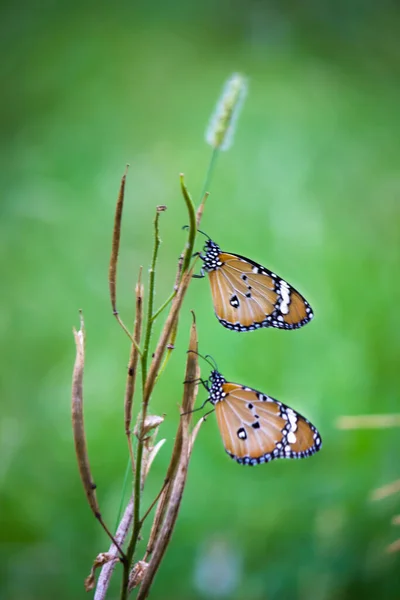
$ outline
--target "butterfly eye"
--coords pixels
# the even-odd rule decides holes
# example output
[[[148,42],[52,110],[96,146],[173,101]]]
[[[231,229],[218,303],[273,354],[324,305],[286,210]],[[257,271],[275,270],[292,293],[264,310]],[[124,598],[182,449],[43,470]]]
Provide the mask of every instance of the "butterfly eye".
[[[208,240],[205,247],[205,254],[203,258],[203,268],[209,277],[215,313],[221,324],[227,328],[236,331],[248,331],[266,327],[273,327],[281,329],[296,329],[308,323],[313,317],[313,312],[309,304],[302,295],[284,280],[264,267],[245,257],[235,254],[223,252],[215,242]]]

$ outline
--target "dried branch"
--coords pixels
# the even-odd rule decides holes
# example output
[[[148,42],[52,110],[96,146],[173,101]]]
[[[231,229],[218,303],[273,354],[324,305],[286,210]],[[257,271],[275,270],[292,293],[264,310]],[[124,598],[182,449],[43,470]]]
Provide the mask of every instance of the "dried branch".
[[[134,459],[131,436],[132,405],[136,379],[139,354],[137,347],[139,346],[141,337],[143,314],[142,306],[143,302],[143,286],[141,283],[141,268],[140,268],[138,280],[135,291],[136,295],[136,303],[135,320],[133,338],[136,343],[136,345],[132,343],[131,347],[126,385],[124,406],[125,422],[125,432],[127,436],[129,451],[133,470],[134,468]]]
[[[184,181],[184,174],[181,172],[180,177],[181,190],[187,207],[189,219],[188,241],[187,242],[183,261],[182,272],[183,274],[188,270],[192,255],[197,232],[196,214],[193,202]]]
[[[125,555],[121,548],[115,540],[102,518],[95,491],[96,486],[92,477],[90,468],[84,424],[83,405],[83,379],[85,356],[85,332],[83,315],[81,311],[80,316],[80,331],[73,330],[76,347],[76,358],[73,371],[72,390],[72,422],[75,450],[81,479],[89,505],[95,517],[100,523],[107,534],[117,547],[123,559],[125,559]]]
[[[143,600],[147,597],[155,575],[158,569],[172,534],[178,514],[186,481],[191,449],[191,442],[189,432],[189,426],[191,421],[193,408],[197,392],[198,385],[196,381],[198,373],[197,336],[195,320],[193,320],[191,331],[189,348],[192,352],[188,352],[185,379],[185,385],[182,406],[183,413],[180,426],[181,432],[181,450],[174,480],[171,483],[171,494],[161,529],[155,543],[153,553],[138,594],[137,600]]]
[[[203,213],[206,201],[208,199],[209,193],[210,192],[206,192],[204,195],[202,200],[196,212],[196,220],[197,228],[199,228]]]
[[[149,401],[150,397],[161,362],[172,331],[174,326],[186,292],[191,280],[193,272],[189,271],[184,275],[178,290],[177,294],[174,299],[164,327],[157,344],[147,377],[144,391],[143,402],[147,405]]]
[[[102,569],[99,576],[95,593],[94,600],[104,600],[108,589],[109,583],[115,567],[116,561],[108,562]],[[129,529],[132,523],[133,515],[133,499],[130,499],[115,535],[115,539],[122,545],[127,535]],[[117,549],[113,543],[108,552],[111,555],[117,557]]]

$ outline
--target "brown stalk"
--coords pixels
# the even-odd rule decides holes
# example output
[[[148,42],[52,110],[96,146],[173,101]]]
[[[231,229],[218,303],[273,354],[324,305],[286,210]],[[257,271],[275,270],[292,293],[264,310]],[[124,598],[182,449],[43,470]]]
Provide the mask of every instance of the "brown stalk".
[[[374,490],[371,494],[371,500],[375,501],[380,500],[396,493],[400,493],[400,480],[395,480],[397,481],[392,482]]]
[[[387,428],[400,426],[400,414],[386,414],[381,415],[375,414],[377,415],[367,415],[345,416],[340,417],[337,422],[337,428],[342,429],[378,428]]]
[[[165,517],[160,531],[157,537],[150,562],[143,579],[138,595],[136,600],[144,600],[148,594],[155,575],[158,569],[172,534],[179,510],[187,477],[187,472],[192,444],[189,433],[189,427],[198,386],[196,382],[198,375],[197,334],[195,320],[193,319],[190,337],[189,350],[187,360],[182,408],[182,414],[180,424],[181,449],[174,479],[170,483],[171,488],[169,501],[165,513]],[[173,471],[174,452],[170,467]]]
[[[136,343],[134,339],[119,316],[119,313],[116,306],[116,295],[117,273],[117,269],[121,232],[121,224],[124,200],[125,187],[127,172],[129,165],[127,165],[125,172],[121,180],[120,188],[117,200],[114,221],[111,253],[109,267],[109,283],[110,297],[112,306],[113,314],[122,328],[131,340],[131,341],[135,346]],[[138,345],[136,349],[140,352]]]
[[[98,580],[94,598],[94,600],[104,600],[106,596],[111,578],[115,567],[116,561],[110,561],[102,567]],[[115,537],[119,544],[123,544],[133,520],[133,499],[131,499],[128,504],[116,532]],[[113,556],[117,557],[118,550],[114,544],[112,544],[109,549],[108,553]]]
[[[80,327],[79,331],[73,330],[76,347],[76,357],[73,371],[72,388],[72,402],[71,406],[72,414],[72,423],[75,449],[80,476],[89,505],[95,517],[100,523],[107,534],[116,546],[123,559],[125,559],[125,555],[118,543],[115,540],[102,518],[95,491],[96,487],[91,472],[88,454],[84,424],[83,405],[83,379],[85,356],[85,332],[83,315],[80,311]]]
[[[136,299],[136,304],[135,319],[133,337],[136,343],[131,345],[130,356],[128,366],[128,371],[126,385],[124,406],[125,422],[125,432],[127,436],[129,450],[132,467],[134,470],[134,459],[131,435],[132,408],[134,391],[137,372],[137,367],[139,356],[138,347],[140,343],[142,329],[143,313],[143,286],[141,282],[141,277],[142,267],[139,271],[138,281],[135,289]]]
[[[192,277],[193,271],[191,270],[186,272],[181,282],[177,293],[172,302],[171,308],[164,327],[162,331],[157,345],[154,354],[147,377],[144,390],[143,399],[144,407],[148,404],[158,371],[172,331],[176,322],[180,308]]]
[[[206,201],[208,199],[209,193],[210,192],[206,192],[197,210],[196,215],[196,221],[197,227],[199,227],[203,213]]]

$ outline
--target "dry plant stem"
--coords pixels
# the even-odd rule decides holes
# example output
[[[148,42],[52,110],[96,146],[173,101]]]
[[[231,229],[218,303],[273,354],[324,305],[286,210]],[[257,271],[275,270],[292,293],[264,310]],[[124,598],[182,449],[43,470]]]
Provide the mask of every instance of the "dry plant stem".
[[[386,415],[368,415],[346,416],[340,417],[337,422],[337,428],[342,429],[376,428],[387,428],[400,426],[400,414],[388,414]]]
[[[147,365],[153,322],[152,318],[154,306],[155,280],[155,271],[159,248],[161,241],[159,235],[159,216],[161,211],[157,209],[154,224],[154,243],[152,260],[149,272],[149,291],[143,351],[141,357],[143,398],[142,405],[142,412],[140,429],[142,429],[146,417],[148,402],[145,401],[144,392],[147,375]],[[132,561],[141,527],[140,514],[141,488],[142,478],[143,436],[141,430],[138,437],[137,454],[134,483],[134,506],[133,527],[132,536],[127,551],[127,561],[124,565],[123,579],[121,593],[121,600],[126,599],[128,594],[129,574]]]
[[[155,236],[152,262],[149,277],[149,295],[144,346],[141,358],[143,385],[142,416],[142,423],[144,423],[150,398],[167,344],[177,320],[182,303],[192,277],[192,270],[188,270],[197,232],[196,217],[193,203],[184,183],[183,174],[180,178],[182,191],[189,215],[189,228],[188,239],[182,265],[182,277],[176,295],[173,300],[169,314],[155,350],[149,371],[147,373],[147,363],[153,320],[153,306],[155,282],[155,267],[160,243],[158,225],[159,211],[157,211],[154,226]],[[137,451],[134,487],[134,518],[132,536],[127,551],[127,559],[124,568],[121,596],[121,600],[126,600],[128,592],[130,566],[133,558],[141,527],[140,514],[141,486],[141,476],[143,449],[143,438],[139,436]]]
[[[165,514],[165,510],[170,497],[171,489],[171,483],[174,479],[181,452],[182,444],[182,421],[180,421],[178,431],[176,436],[171,459],[165,479],[164,486],[153,522],[151,530],[144,560],[147,561],[149,555],[152,553],[155,541],[157,537]]]
[[[109,583],[115,567],[116,561],[111,561],[102,567],[98,580],[94,597],[94,600],[104,600],[108,589]],[[126,508],[121,521],[115,534],[115,538],[119,544],[123,544],[133,519],[133,501],[131,498]],[[116,557],[118,550],[114,544],[112,544],[108,552]]]
[[[395,481],[374,490],[371,494],[371,500],[380,500],[396,493],[400,493],[400,479]]]
[[[154,222],[154,245],[151,266],[149,272],[149,292],[147,312],[147,321],[145,331],[145,335],[144,344],[141,362],[142,364],[142,373],[143,389],[144,391],[147,374],[147,363],[153,322],[153,318],[152,320],[154,305],[155,281],[155,271],[159,248],[161,241],[159,235],[159,220],[160,212],[157,210]]]
[[[140,268],[138,280],[135,291],[136,297],[136,303],[135,320],[133,337],[137,345],[132,344],[130,354],[125,394],[124,410],[125,416],[125,432],[127,436],[129,450],[132,467],[134,471],[134,458],[132,445],[131,432],[132,407],[137,371],[137,367],[139,355],[137,347],[140,343],[142,327],[143,313],[142,307],[143,303],[143,286],[141,283],[141,270]]]
[[[120,235],[123,207],[125,186],[126,180],[127,168],[121,180],[120,188],[117,200],[115,213],[112,246],[109,269],[109,281],[110,295],[113,313],[117,315],[116,302],[116,290],[117,268],[120,240]]]
[[[171,483],[171,493],[169,502],[161,529],[156,541],[150,563],[145,575],[136,600],[144,600],[147,596],[172,534],[179,510],[186,481],[188,464],[190,456],[190,441],[189,428],[192,416],[191,412],[195,402],[198,386],[195,381],[198,373],[197,334],[195,321],[194,319],[191,329],[189,348],[193,352],[188,352],[185,379],[188,383],[185,384],[182,406],[182,413],[186,413],[181,418],[181,431],[182,439],[180,456],[174,480]]]
[[[182,270],[183,275],[188,269],[192,257],[195,240],[197,232],[196,214],[193,202],[185,184],[184,179],[184,175],[181,173],[180,178],[181,189],[188,211],[189,221],[189,225],[188,240],[184,254]]]
[[[144,561],[148,561],[149,556],[152,554],[155,542],[159,533],[160,529],[165,513],[166,508],[168,504],[171,492],[171,480],[173,480],[175,475],[181,451],[182,443],[182,430],[180,426],[176,439],[166,479],[166,484],[160,499],[152,526],[145,555],[143,559]],[[190,438],[189,453],[191,454],[194,442],[201,426],[206,419],[202,417],[195,426],[191,434]],[[200,375],[199,369],[196,378]]]
[[[120,243],[121,225],[126,178],[127,172],[129,165],[127,165],[125,172],[121,180],[120,188],[117,200],[114,221],[114,225],[109,270],[109,283],[110,295],[113,313],[117,321],[136,347],[140,355],[140,347],[136,343],[120,317],[116,305],[116,293],[117,271],[117,267]]]
[[[175,348],[175,343],[177,334],[178,326],[178,320],[176,320],[172,330],[171,335],[169,341],[167,345],[166,352],[165,356],[159,371],[156,378],[155,385],[156,385],[159,379],[162,375],[168,363],[172,353]]]
[[[152,320],[155,320],[164,309],[168,306],[175,296],[177,292],[179,286],[179,282],[181,277],[184,254],[182,253],[179,258],[176,278],[174,286],[173,291],[167,299],[155,313],[152,317]]]
[[[196,219],[197,229],[200,225],[206,201],[209,195],[209,192],[206,192],[204,195],[200,205],[199,206],[196,213]]]
[[[200,198],[204,198],[205,195],[210,185],[216,162],[219,151],[219,147],[214,147],[211,156],[209,164],[204,182],[203,187],[203,189]]]
[[[155,498],[150,505],[141,519],[141,524],[143,524],[146,519],[155,505],[158,501],[163,493],[166,486],[168,482],[166,479],[161,489]]]
[[[177,294],[174,299],[164,327],[155,350],[153,359],[151,363],[145,385],[143,402],[147,405],[154,386],[155,380],[160,367],[161,362],[172,331],[174,326],[185,295],[192,278],[193,272],[192,270],[184,275]]]
[[[73,330],[76,347],[76,358],[73,371],[72,390],[72,421],[75,450],[81,479],[88,502],[94,515],[110,538],[115,544],[119,551],[123,560],[126,558],[124,553],[116,541],[103,520],[101,514],[95,491],[96,487],[93,480],[91,473],[86,440],[84,424],[83,407],[83,379],[85,356],[85,336],[84,321],[82,313],[80,313],[80,331]]]

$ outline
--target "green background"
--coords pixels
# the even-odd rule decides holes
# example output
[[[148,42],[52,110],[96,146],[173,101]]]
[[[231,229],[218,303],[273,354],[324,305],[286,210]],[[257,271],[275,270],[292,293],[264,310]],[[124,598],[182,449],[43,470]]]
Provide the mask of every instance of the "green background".
[[[386,547],[400,535],[390,520],[399,510],[399,496],[371,503],[371,490],[399,478],[399,429],[341,431],[335,426],[340,415],[399,413],[399,248],[400,70],[399,13],[394,2],[242,2],[160,3],[22,2],[1,5],[1,57],[1,309],[0,542],[1,598],[85,598],[83,583],[95,554],[108,548],[108,541],[88,509],[77,472],[70,425],[70,384],[74,353],[72,326],[78,324],[78,308],[84,309],[87,331],[85,386],[87,438],[102,511],[111,528],[115,523],[127,459],[122,403],[129,343],[111,315],[107,274],[115,197],[126,162],[130,162],[119,273],[119,307],[126,322],[132,324],[133,287],[140,264],[148,268],[152,246],[151,225],[157,203],[169,206],[161,216],[162,244],[157,277],[157,306],[169,295],[184,237],[181,227],[187,220],[177,175],[182,171],[195,198],[199,196],[211,151],[204,141],[204,131],[225,79],[236,70],[249,76],[249,91],[232,148],[219,157],[202,226],[224,249],[246,255],[272,269],[302,291],[315,309],[315,321],[296,332],[266,330],[238,335],[222,328],[214,317],[207,280],[194,280],[184,306],[176,351],[152,401],[151,412],[167,415],[159,435],[167,440],[154,465],[143,501],[146,506],[158,491],[168,462],[178,421],[191,307],[197,312],[201,352],[213,354],[226,378],[259,388],[307,415],[323,434],[323,451],[306,461],[278,461],[252,469],[239,466],[225,455],[213,415],[203,426],[194,449],[187,486],[174,536],[153,588],[153,599],[227,598],[253,600],[296,598],[307,599],[400,598],[399,554],[387,554]]]

